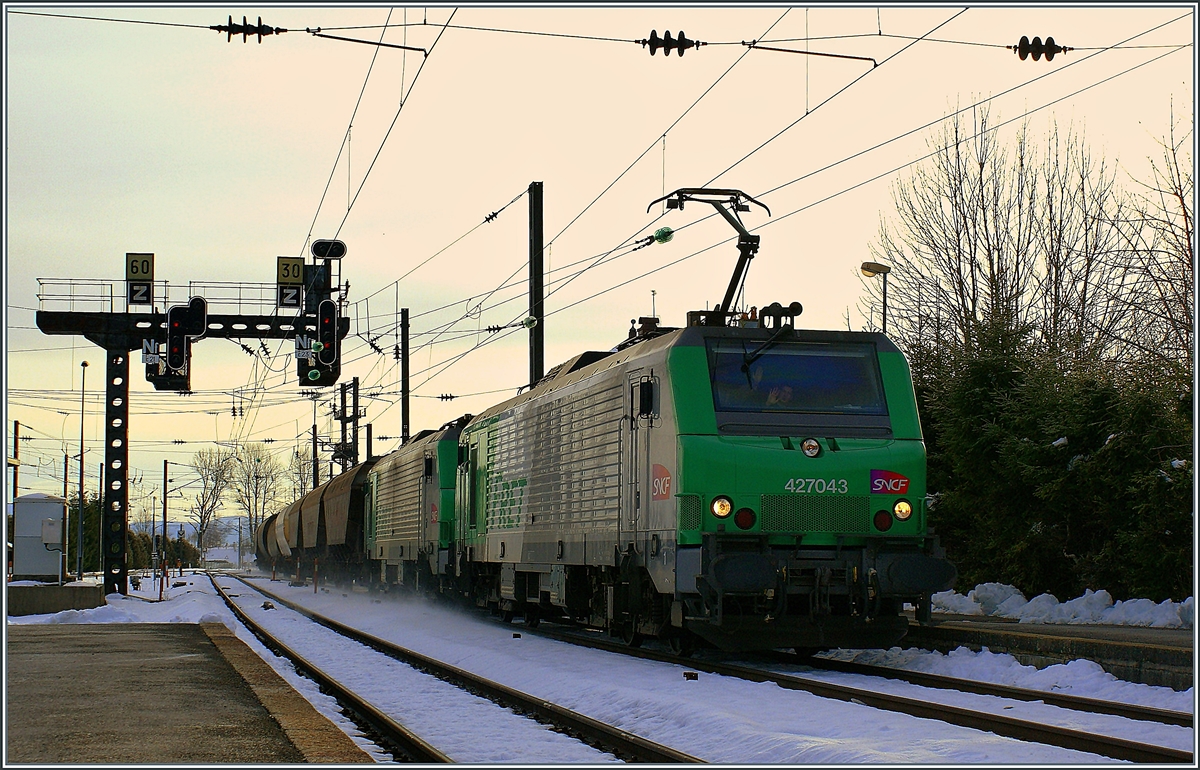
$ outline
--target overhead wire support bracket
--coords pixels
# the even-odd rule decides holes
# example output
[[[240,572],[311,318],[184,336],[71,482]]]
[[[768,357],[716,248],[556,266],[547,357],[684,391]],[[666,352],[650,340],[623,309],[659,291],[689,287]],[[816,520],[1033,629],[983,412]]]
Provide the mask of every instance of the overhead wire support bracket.
[[[756,41],[742,41],[742,45],[754,49],[809,55],[848,59],[866,61],[870,61],[874,67],[878,67],[878,62],[874,58],[857,56],[804,50],[779,48],[761,45]]]
[[[683,209],[685,201],[692,200],[711,204],[738,233],[739,258],[723,299],[716,309],[718,316],[724,319],[728,314],[749,263],[759,248],[760,236],[750,234],[737,216],[738,212],[749,211],[749,207],[744,201],[760,206],[770,215],[769,207],[739,190],[719,188],[681,188],[668,195],[653,201],[648,206],[647,213],[658,203],[665,201],[668,209]]]
[[[364,40],[331,35],[322,33],[320,27],[315,29],[307,28],[304,30],[315,37],[324,38],[384,47],[421,52],[426,57],[428,57],[428,51],[424,48],[408,46],[377,41]]]

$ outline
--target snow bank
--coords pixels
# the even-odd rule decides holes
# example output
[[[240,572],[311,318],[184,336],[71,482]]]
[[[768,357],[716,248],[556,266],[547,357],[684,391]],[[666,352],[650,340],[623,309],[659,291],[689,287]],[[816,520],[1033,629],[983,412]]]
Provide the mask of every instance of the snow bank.
[[[1063,624],[1098,624],[1190,629],[1194,627],[1194,596],[1178,603],[1167,599],[1157,604],[1146,598],[1115,602],[1107,590],[1094,591],[1088,588],[1084,595],[1063,603],[1051,594],[1042,594],[1029,601],[1017,588],[999,583],[979,584],[965,596],[951,590],[933,595],[933,612],[986,616],[1014,619],[1024,623]]]

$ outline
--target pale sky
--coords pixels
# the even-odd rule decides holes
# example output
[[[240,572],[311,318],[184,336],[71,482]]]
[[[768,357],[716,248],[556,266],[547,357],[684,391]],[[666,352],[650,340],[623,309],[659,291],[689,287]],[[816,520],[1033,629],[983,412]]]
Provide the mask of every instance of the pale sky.
[[[359,376],[363,408],[376,436],[399,437],[398,306],[412,314],[412,433],[485,408],[515,393],[528,377],[526,332],[490,335],[485,327],[511,324],[525,316],[529,182],[544,182],[547,279],[546,369],[586,349],[607,350],[626,336],[630,319],[656,312],[664,325],[683,325],[686,312],[719,303],[737,258],[732,229],[701,203],[665,213],[650,202],[680,187],[735,187],[767,204],[742,216],[763,241],[746,281],[746,305],[801,301],[807,328],[862,328],[860,265],[892,210],[891,188],[929,148],[938,119],[985,99],[995,122],[1028,118],[1035,137],[1053,120],[1083,130],[1094,154],[1117,166],[1127,189],[1143,178],[1171,119],[1193,121],[1194,6],[830,6],[531,8],[475,6],[413,8],[61,6],[6,4],[6,436],[10,456],[14,419],[23,425],[21,492],[62,493],[62,455],[79,452],[81,360],[89,360],[84,430],[90,490],[101,462],[103,355],[82,337],[44,335],[35,327],[34,310],[69,310],[63,303],[39,303],[39,278],[76,281],[76,295],[124,294],[125,252],[154,252],[157,279],[171,282],[170,305],[187,301],[189,282],[225,282],[224,296],[271,291],[277,255],[301,256],[312,239],[338,237],[349,247],[343,265],[352,327],[343,347],[342,382]],[[162,459],[185,463],[200,448],[268,439],[283,461],[297,444],[307,454],[314,407],[297,385],[290,343],[270,342],[253,357],[232,341],[209,338],[193,345],[192,396],[155,392],[132,354],[130,416],[131,511],[161,485]],[[207,29],[232,15],[290,31],[246,43]],[[1048,37],[1075,49],[1035,63],[1006,50],[1024,35]],[[656,30],[710,43],[668,58],[635,44]],[[337,387],[320,392],[317,428],[324,438],[338,431],[328,412]],[[672,241],[629,253],[629,245],[665,225],[678,231]],[[426,49],[426,53],[316,37],[303,30],[377,42],[390,12],[384,43]],[[774,47],[869,58],[875,61],[749,49],[750,40]],[[140,24],[27,15],[19,11],[159,23]],[[210,313],[237,311],[215,300],[209,286]],[[615,259],[566,280],[609,253]],[[443,371],[439,365],[491,339]],[[376,454],[399,443],[377,439]]]

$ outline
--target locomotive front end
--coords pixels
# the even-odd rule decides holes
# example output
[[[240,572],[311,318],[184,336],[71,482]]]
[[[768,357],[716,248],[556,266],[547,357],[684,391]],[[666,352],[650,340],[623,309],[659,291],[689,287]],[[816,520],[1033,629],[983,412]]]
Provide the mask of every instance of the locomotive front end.
[[[881,334],[698,325],[689,329],[671,354],[671,376],[679,420],[677,509],[676,592],[672,621],[723,649],[867,647],[894,645],[906,632],[905,602],[927,613],[930,594],[952,587],[956,573],[929,532],[925,499],[925,453],[909,371],[904,355]]]

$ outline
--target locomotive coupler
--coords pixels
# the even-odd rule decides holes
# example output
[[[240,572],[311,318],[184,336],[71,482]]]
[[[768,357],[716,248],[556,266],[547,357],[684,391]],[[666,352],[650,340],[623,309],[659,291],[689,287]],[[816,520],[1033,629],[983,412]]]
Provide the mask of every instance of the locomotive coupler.
[[[810,615],[814,619],[832,614],[830,595],[830,588],[832,573],[832,569],[828,567],[815,567],[814,572],[814,583],[812,591],[809,593]]]

